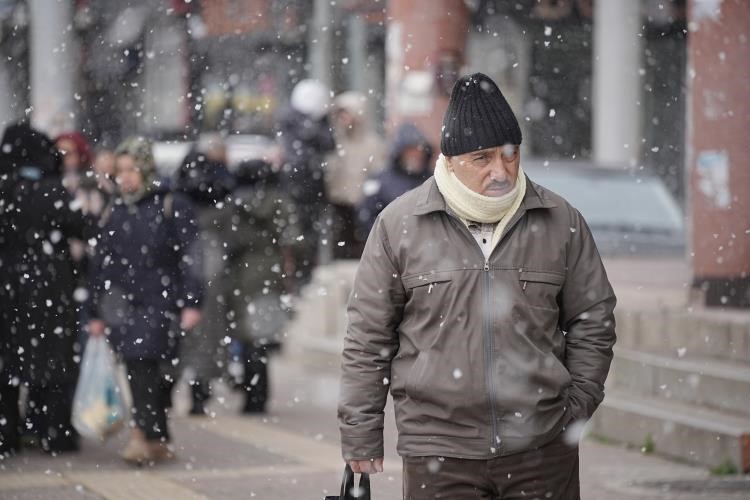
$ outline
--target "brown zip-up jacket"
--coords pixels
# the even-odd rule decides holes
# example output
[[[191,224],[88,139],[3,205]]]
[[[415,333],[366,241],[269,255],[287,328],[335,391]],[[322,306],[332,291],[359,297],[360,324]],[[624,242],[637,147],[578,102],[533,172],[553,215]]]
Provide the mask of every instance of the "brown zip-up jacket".
[[[603,399],[603,385],[609,369],[615,337],[614,309],[616,300],[589,229],[580,213],[557,195],[528,180],[523,202],[487,261],[465,224],[449,212],[433,177],[387,206],[375,223],[357,271],[348,307],[349,321],[343,354],[343,372],[338,412],[344,459],[366,459],[384,456],[383,443],[384,408],[389,388],[393,399],[399,436],[397,450],[403,456],[442,456],[483,459],[515,453],[541,446],[555,438],[572,419],[588,419]]]

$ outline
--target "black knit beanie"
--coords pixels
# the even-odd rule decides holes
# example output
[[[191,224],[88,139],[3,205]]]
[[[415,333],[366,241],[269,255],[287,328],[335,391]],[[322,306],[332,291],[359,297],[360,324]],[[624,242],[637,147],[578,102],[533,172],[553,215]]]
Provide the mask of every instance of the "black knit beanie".
[[[441,139],[441,152],[446,156],[453,156],[507,144],[521,145],[522,135],[518,122],[510,106],[493,80],[483,73],[475,73],[460,78],[453,87],[448,107],[444,116]]]

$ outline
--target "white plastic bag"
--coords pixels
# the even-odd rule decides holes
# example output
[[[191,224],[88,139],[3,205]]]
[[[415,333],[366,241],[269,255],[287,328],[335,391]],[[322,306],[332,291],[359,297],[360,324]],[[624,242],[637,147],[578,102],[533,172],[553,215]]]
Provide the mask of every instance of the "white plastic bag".
[[[104,439],[110,436],[122,427],[126,420],[128,412],[129,388],[127,384],[127,380],[118,373],[118,368],[113,354],[106,340],[103,336],[89,338],[84,352],[80,374],[73,401],[72,424],[83,437]]]

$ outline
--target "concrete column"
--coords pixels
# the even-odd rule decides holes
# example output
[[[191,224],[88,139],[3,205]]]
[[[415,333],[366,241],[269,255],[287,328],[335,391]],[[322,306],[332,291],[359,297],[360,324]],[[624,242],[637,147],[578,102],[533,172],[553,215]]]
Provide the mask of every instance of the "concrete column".
[[[750,180],[748,131],[750,127],[750,36],[746,33],[750,22],[750,3],[745,0],[726,0],[722,2],[691,0],[688,4],[689,33],[688,38],[688,171],[690,179],[689,204],[691,218],[694,283],[705,291],[705,300],[708,305],[750,307]]]
[[[140,129],[151,134],[163,132],[176,132],[184,129],[189,120],[188,102],[185,98],[188,91],[188,71],[186,53],[187,35],[182,19],[171,16],[163,16],[155,24],[155,29],[145,35],[145,49],[153,53],[153,57],[144,58],[142,66],[142,82],[143,92],[137,97],[143,104],[143,111],[140,122]]]
[[[14,122],[17,118],[12,102],[13,98],[13,94],[9,80],[7,65],[5,62],[0,62],[0,130],[4,130],[8,125]]]
[[[639,104],[641,81],[639,73],[641,66],[640,13],[640,2],[635,0],[597,0],[594,9],[594,50],[593,73],[593,157],[597,165],[611,167],[634,166],[639,158],[641,109]]]
[[[52,135],[59,133],[74,126],[75,121],[72,115],[74,111],[74,77],[77,64],[77,52],[72,32],[73,2],[66,0],[28,0],[31,24],[30,29],[30,77],[32,114],[31,119],[34,126]]]
[[[311,28],[308,41],[310,49],[310,67],[309,76],[324,83],[331,89],[332,84],[331,77],[332,71],[331,66],[332,38],[332,10],[330,4],[330,0],[314,0],[314,6],[313,19],[311,24]]]
[[[456,57],[463,63],[469,24],[470,13],[463,0],[415,0],[411,1],[392,1],[387,3],[388,31],[386,45],[386,95],[387,125],[391,127],[403,121],[411,121],[420,127],[437,151],[439,146],[442,118],[446,108],[449,96],[439,90],[436,81],[437,66],[445,56]]]
[[[348,84],[350,89],[366,93],[369,71],[367,65],[367,24],[362,14],[356,14],[348,19],[349,31],[347,41],[347,53],[349,58],[348,65]]]

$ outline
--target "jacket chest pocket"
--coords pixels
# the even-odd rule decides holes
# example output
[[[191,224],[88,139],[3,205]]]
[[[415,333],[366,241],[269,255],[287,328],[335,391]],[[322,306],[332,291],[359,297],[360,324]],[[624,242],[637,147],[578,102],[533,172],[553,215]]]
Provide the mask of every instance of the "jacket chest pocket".
[[[403,284],[407,294],[407,313],[410,308],[412,312],[440,312],[450,300],[450,291],[452,279],[452,272],[446,271],[441,272],[427,273],[409,276],[403,278]]]
[[[402,278],[404,287],[412,296],[416,294],[430,294],[439,287],[442,288],[447,287],[452,280],[452,272],[448,271],[442,271],[438,272],[428,273],[418,275],[414,275]]]
[[[519,272],[519,284],[524,303],[531,307],[553,310],[557,310],[558,306],[557,297],[565,278],[563,274],[552,271],[534,271],[521,269]]]

